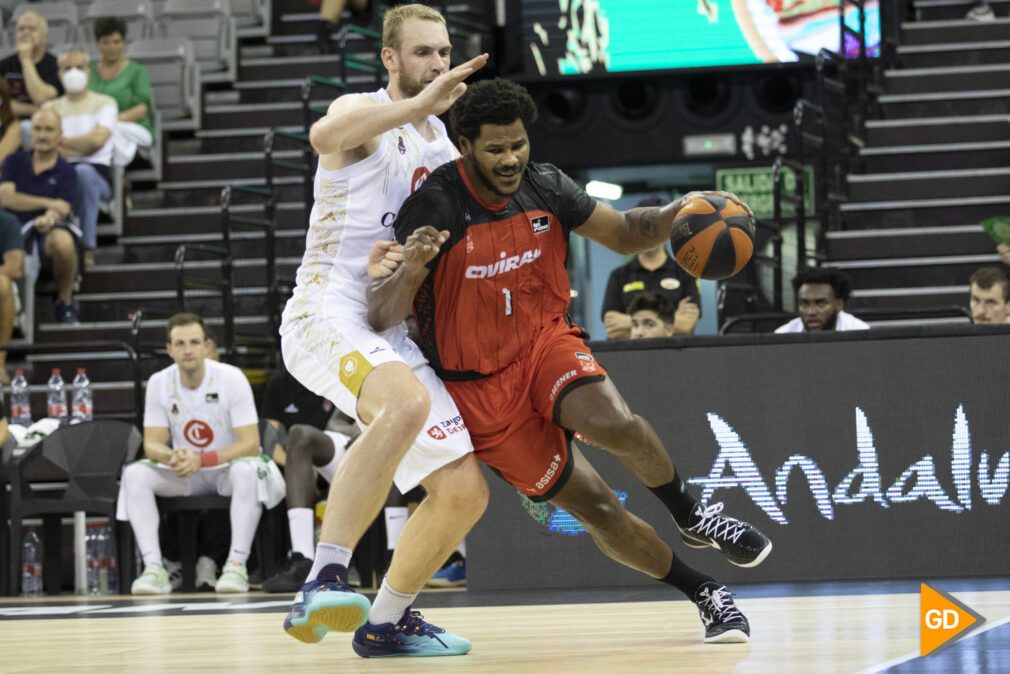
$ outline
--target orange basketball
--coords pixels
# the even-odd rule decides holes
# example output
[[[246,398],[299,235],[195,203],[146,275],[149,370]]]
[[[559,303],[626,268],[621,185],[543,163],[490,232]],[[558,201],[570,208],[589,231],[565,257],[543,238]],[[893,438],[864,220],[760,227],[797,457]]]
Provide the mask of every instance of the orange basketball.
[[[753,219],[746,209],[724,197],[707,196],[691,199],[679,210],[671,235],[671,245],[676,260],[682,268],[695,277],[712,280],[726,279],[740,272],[750,260],[754,251],[754,226]]]

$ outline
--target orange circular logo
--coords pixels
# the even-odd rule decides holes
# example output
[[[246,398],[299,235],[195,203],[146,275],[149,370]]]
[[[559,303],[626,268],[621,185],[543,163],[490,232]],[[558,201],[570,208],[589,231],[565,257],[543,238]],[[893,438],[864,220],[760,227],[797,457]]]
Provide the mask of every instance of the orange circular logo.
[[[212,428],[204,422],[199,420],[191,420],[186,425],[183,432],[184,437],[186,441],[196,448],[203,448],[208,446],[214,441],[214,436]]]

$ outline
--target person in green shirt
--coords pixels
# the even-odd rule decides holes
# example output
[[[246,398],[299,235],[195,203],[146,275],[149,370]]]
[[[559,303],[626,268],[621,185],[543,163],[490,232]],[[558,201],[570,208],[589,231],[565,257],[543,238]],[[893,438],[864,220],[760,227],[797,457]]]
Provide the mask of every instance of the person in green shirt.
[[[119,107],[118,124],[113,132],[114,152],[114,165],[127,167],[133,160],[138,148],[149,148],[153,146],[152,96],[148,74],[143,67],[125,57],[126,23],[122,20],[113,16],[96,19],[94,26],[95,38],[101,57],[97,67],[91,70],[88,88],[95,92],[105,94],[115,99]]]

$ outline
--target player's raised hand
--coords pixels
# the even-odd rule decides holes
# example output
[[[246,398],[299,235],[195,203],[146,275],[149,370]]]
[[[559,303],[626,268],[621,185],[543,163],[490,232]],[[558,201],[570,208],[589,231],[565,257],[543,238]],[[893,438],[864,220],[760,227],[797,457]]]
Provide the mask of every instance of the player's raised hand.
[[[426,114],[439,115],[446,111],[457,100],[463,95],[467,87],[464,80],[485,65],[489,57],[486,53],[474,58],[441,74],[420,93],[414,99]]]
[[[367,265],[368,276],[373,279],[378,279],[390,276],[403,261],[403,246],[392,240],[381,240],[374,244],[370,252]]]
[[[409,236],[403,250],[403,257],[404,263],[416,267],[422,267],[435,258],[442,244],[448,240],[449,234],[447,230],[439,231],[429,225],[418,229]]]

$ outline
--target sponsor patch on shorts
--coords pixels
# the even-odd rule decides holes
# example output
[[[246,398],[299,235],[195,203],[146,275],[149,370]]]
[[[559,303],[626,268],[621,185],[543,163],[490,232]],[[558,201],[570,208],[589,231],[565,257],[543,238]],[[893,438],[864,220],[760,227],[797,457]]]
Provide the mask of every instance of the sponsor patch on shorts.
[[[445,440],[448,436],[468,431],[466,425],[460,414],[454,417],[443,420],[427,429],[427,434],[435,440]]]
[[[340,359],[339,366],[339,377],[340,381],[355,397],[359,396],[361,387],[368,374],[372,371],[373,367],[358,350],[347,354]]]

